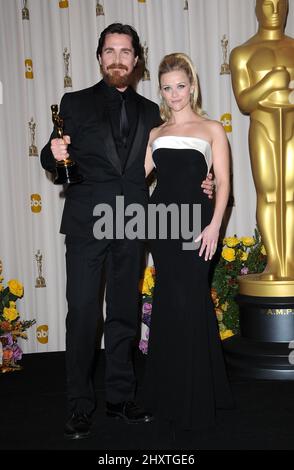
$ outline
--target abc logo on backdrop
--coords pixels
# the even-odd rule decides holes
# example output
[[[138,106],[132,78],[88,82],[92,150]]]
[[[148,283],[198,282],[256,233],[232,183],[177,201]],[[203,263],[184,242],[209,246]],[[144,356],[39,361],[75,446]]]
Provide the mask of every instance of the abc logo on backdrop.
[[[225,131],[228,133],[232,132],[232,117],[231,113],[226,113],[222,115],[220,121],[221,121]]]
[[[31,194],[31,210],[33,213],[37,213],[41,212],[42,207],[42,203],[41,196],[38,194]]]
[[[25,62],[25,77],[28,79],[33,79],[33,64],[31,59],[26,59]]]
[[[41,325],[37,327],[36,331],[36,335],[38,342],[42,343],[40,344],[44,344],[48,343],[48,325]]]

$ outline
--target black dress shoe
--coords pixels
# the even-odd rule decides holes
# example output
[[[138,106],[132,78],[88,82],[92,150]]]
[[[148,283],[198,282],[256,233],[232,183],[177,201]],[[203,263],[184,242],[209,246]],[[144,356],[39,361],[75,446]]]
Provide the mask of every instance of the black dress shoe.
[[[106,412],[107,416],[117,418],[124,420],[127,424],[148,423],[154,419],[151,413],[146,412],[145,410],[138,406],[135,402],[131,401],[123,402],[116,404],[106,402]]]
[[[64,431],[64,437],[67,439],[82,439],[86,438],[90,436],[91,421],[88,415],[84,413],[73,413],[72,415],[66,423]]]

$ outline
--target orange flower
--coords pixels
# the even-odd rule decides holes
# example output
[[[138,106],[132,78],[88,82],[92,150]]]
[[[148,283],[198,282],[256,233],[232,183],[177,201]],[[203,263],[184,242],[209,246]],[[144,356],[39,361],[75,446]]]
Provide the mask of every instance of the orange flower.
[[[215,306],[218,306],[219,302],[219,300],[217,292],[215,288],[211,288],[211,295],[213,302]]]
[[[8,361],[9,359],[10,361],[13,356],[13,351],[10,349],[4,349],[3,352],[3,360]]]
[[[9,321],[2,321],[4,322],[0,322],[0,329],[5,331],[9,331],[12,330],[13,326],[12,325]]]

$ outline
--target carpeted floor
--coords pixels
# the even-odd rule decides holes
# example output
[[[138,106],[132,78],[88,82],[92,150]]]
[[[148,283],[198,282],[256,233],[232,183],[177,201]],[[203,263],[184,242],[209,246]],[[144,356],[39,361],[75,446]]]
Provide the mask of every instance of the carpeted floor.
[[[97,409],[94,416],[94,436],[86,440],[68,442],[63,439],[63,430],[65,414],[64,353],[49,353],[25,355],[22,360],[23,370],[18,372],[0,375],[1,386],[0,391],[0,449],[5,450],[113,450],[152,450],[171,449],[238,450],[242,449],[253,450],[294,450],[294,429],[293,425],[294,411],[294,382],[274,381],[259,381],[231,378],[232,388],[236,403],[236,409],[219,413],[216,428],[198,433],[181,432],[180,430],[172,430],[164,423],[157,422],[141,425],[127,425],[122,422],[106,417],[104,411],[104,392],[103,388],[104,352],[97,353],[97,366],[95,376],[97,399]],[[139,381],[138,396],[139,402],[145,357],[138,352],[135,362]]]

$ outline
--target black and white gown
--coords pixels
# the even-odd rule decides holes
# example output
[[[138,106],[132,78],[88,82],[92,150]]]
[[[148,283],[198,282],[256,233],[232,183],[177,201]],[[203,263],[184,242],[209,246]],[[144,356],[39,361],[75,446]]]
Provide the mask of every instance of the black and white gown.
[[[214,424],[216,408],[232,408],[232,397],[227,378],[216,318],[210,294],[208,279],[210,262],[199,256],[199,250],[183,250],[183,239],[173,239],[169,237],[171,226],[168,226],[168,239],[151,239],[149,242],[156,273],[156,282],[154,294],[144,390],[145,403],[154,415],[176,423],[184,429],[207,427]],[[200,138],[172,136],[163,136],[154,140],[152,147],[152,154],[157,174],[157,184],[150,201],[151,204],[188,204],[191,216],[193,204],[201,204],[201,230],[210,223],[213,214],[214,204],[203,192],[201,185],[210,169],[212,162],[212,155],[210,143]]]

